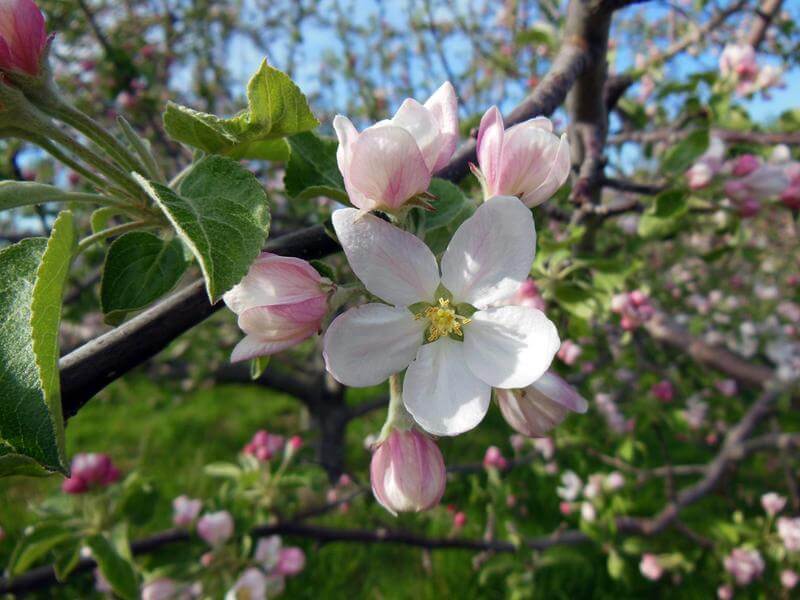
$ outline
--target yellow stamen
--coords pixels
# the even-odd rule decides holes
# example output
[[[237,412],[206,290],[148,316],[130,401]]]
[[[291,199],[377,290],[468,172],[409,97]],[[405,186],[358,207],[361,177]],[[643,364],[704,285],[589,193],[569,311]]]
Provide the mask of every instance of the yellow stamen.
[[[462,327],[470,322],[471,319],[458,315],[454,309],[450,307],[450,299],[439,298],[438,302],[438,306],[430,306],[422,312],[415,315],[415,319],[426,319],[430,322],[428,340],[430,342],[434,341],[444,336],[454,333],[459,336],[463,336]]]

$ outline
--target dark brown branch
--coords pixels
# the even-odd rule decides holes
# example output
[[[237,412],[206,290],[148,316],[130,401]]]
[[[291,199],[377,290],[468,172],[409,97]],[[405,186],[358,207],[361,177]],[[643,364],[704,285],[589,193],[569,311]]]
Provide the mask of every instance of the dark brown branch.
[[[601,182],[603,186],[625,192],[635,193],[645,195],[654,195],[658,194],[666,189],[666,187],[662,185],[641,183],[617,179],[615,178],[603,178]]]
[[[767,31],[777,13],[780,11],[783,0],[764,0],[757,11],[747,38],[748,43],[757,50],[765,39]]]

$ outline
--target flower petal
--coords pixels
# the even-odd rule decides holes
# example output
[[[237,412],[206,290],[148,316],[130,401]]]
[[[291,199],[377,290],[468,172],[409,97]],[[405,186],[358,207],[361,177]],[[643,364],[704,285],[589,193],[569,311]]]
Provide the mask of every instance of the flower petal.
[[[458,123],[458,110],[456,93],[451,83],[447,80],[424,104],[425,108],[429,110],[438,124],[439,128],[440,143],[439,154],[432,168],[434,172],[444,167],[448,162],[455,151],[458,141],[459,134]]]
[[[535,253],[536,234],[532,214],[516,197],[499,196],[488,199],[456,231],[442,259],[442,283],[453,295],[456,302],[467,302],[479,308],[484,308],[513,294],[528,276]]]
[[[292,257],[284,257],[264,252],[256,259],[241,282],[223,295],[223,299],[230,310],[237,314],[254,307],[284,304],[300,302],[324,295],[320,287],[321,276],[307,261]]]
[[[500,164],[500,173],[497,180],[496,193],[521,196],[539,187],[550,171],[559,142],[556,136],[542,127],[527,122],[509,128],[505,134]]]
[[[480,380],[468,369],[464,359],[463,343],[444,337],[436,341],[422,346],[406,372],[403,389],[404,404],[419,425],[431,434],[452,436],[463,433],[475,427],[483,418],[488,410],[491,394],[490,386]]]
[[[424,158],[412,134],[404,128],[392,125],[384,125],[370,128],[362,132],[352,147],[352,154],[349,166],[349,179],[352,187],[378,206],[395,209],[414,196],[427,190],[430,183],[431,175]]]
[[[423,156],[428,170],[432,171],[440,150],[439,137],[439,126],[431,112],[416,100],[409,98],[404,100],[394,117],[385,124],[403,128],[411,134]]]
[[[406,306],[421,301],[432,302],[440,279],[434,254],[420,239],[372,215],[359,213],[356,209],[341,209],[333,213],[332,220],[337,235],[353,271],[371,293],[396,306]]]
[[[337,149],[337,164],[342,175],[347,193],[351,203],[355,206],[365,210],[371,210],[377,207],[377,203],[366,198],[363,193],[356,188],[352,183],[350,177],[353,148],[360,135],[353,124],[347,117],[340,115],[336,115],[333,121],[333,127],[339,142]]]
[[[298,344],[312,335],[313,331],[311,333],[302,337],[290,338],[279,341],[265,341],[254,335],[246,335],[234,348],[230,359],[232,363],[238,362],[255,358],[261,356],[266,356],[278,353],[288,349]]]
[[[539,395],[546,397],[572,411],[581,414],[585,413],[588,409],[588,403],[573,386],[552,371],[547,371],[544,375],[532,383],[530,387]]]
[[[464,354],[467,365],[477,376],[491,386],[501,388],[523,388],[538,380],[547,371],[561,343],[554,324],[539,310],[521,306],[505,306],[476,312],[472,317],[471,322],[464,327]]]
[[[569,175],[571,168],[570,150],[566,134],[562,134],[561,138],[556,150],[555,155],[552,159],[547,159],[551,164],[550,171],[540,185],[535,189],[523,195],[521,199],[526,206],[531,207],[536,206],[549,199],[564,183]]]
[[[489,193],[493,195],[499,172],[504,133],[504,125],[502,116],[497,106],[492,106],[483,116],[480,123],[477,141],[477,155],[480,168],[486,182]]]
[[[343,384],[355,387],[364,387],[381,383],[391,375],[400,372],[412,361],[423,340],[423,333],[426,326],[424,321],[415,319],[411,312],[405,309],[373,303],[348,310],[333,321],[325,334],[323,353],[327,369],[336,380]]]

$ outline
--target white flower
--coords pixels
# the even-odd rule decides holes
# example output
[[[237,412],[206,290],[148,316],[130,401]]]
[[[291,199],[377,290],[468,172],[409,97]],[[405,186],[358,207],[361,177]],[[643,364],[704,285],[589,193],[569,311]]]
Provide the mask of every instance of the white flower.
[[[258,569],[253,567],[246,570],[239,578],[225,596],[225,600],[266,600],[267,596],[267,576]]]
[[[580,494],[583,487],[582,481],[578,475],[572,471],[568,470],[562,474],[561,480],[562,486],[557,488],[557,494],[563,501],[571,502],[575,500]]]
[[[488,409],[492,387],[504,389],[526,387],[544,375],[560,345],[555,325],[540,311],[531,307],[513,306],[491,307],[517,290],[528,275],[534,257],[536,235],[531,212],[517,198],[499,196],[486,201],[458,228],[441,260],[441,274],[433,253],[421,240],[370,214],[364,215],[351,208],[334,212],[333,224],[351,267],[368,291],[389,304],[370,303],[347,311],[333,322],[325,335],[324,352],[327,370],[342,384],[357,387],[376,385],[407,367],[402,395],[405,406],[420,426],[434,435],[457,435],[473,428],[481,421]]]

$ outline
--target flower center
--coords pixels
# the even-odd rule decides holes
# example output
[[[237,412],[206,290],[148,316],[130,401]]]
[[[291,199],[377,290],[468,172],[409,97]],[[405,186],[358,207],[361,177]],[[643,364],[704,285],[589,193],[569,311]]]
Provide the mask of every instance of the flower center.
[[[440,297],[438,301],[438,306],[434,305],[427,308],[423,312],[415,314],[415,319],[427,319],[430,323],[427,340],[432,342],[442,337],[454,333],[459,336],[463,336],[462,327],[472,321],[468,318],[458,315],[454,309],[450,307],[450,300],[445,298]]]

